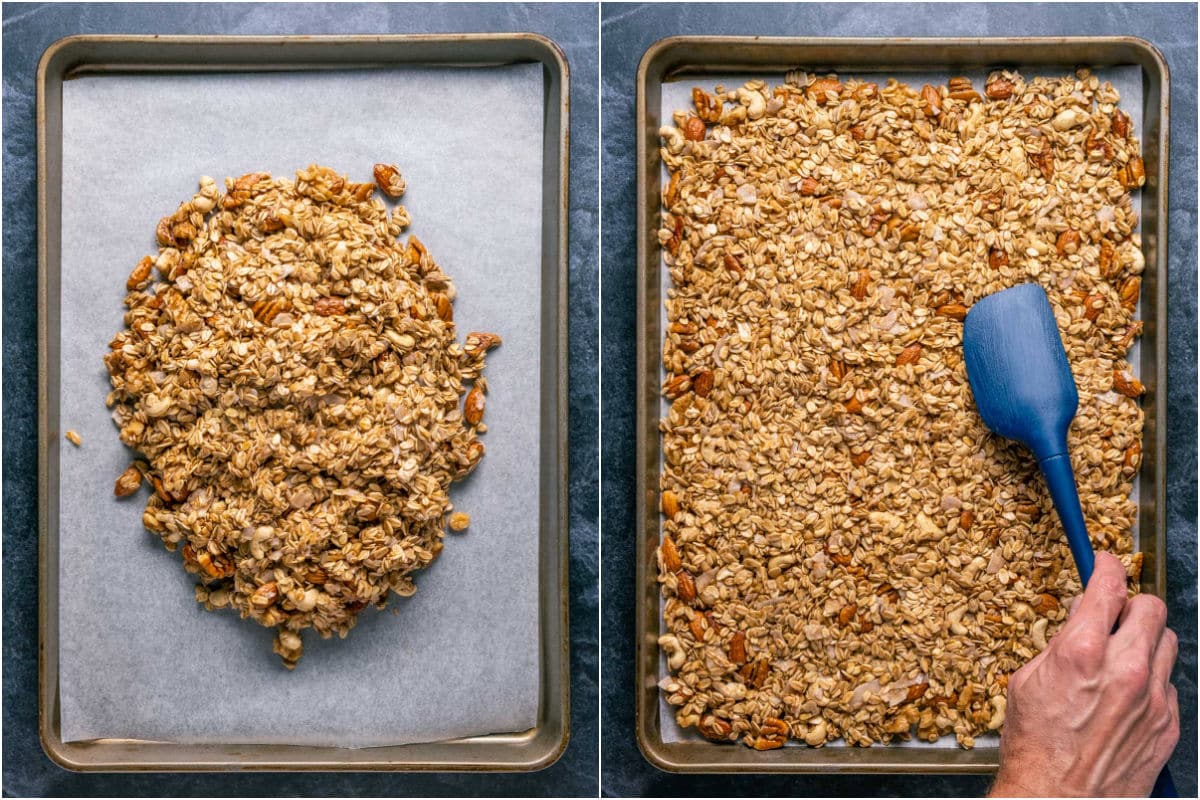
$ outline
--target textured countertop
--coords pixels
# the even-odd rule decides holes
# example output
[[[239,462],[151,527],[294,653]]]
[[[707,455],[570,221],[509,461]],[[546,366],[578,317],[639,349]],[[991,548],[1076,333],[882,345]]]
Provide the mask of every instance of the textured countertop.
[[[658,771],[641,757],[634,738],[634,706],[629,694],[634,682],[634,419],[636,264],[635,241],[635,75],[640,57],[653,42],[671,35],[841,36],[846,37],[931,36],[1133,35],[1149,40],[1163,52],[1171,69],[1169,402],[1168,439],[1168,547],[1169,622],[1180,636],[1180,659],[1173,678],[1179,692],[1183,731],[1171,765],[1180,796],[1196,796],[1196,358],[1196,9],[1194,5],[1070,4],[969,5],[965,4],[792,4],[766,5],[605,5],[602,9],[603,220],[606,233],[602,257],[603,359],[602,479],[603,527],[602,720],[604,769],[601,791],[614,796],[774,796],[977,795],[987,790],[988,776],[677,776]]]
[[[4,563],[3,568],[3,791],[6,796],[157,796],[190,795],[212,796],[595,795],[597,767],[597,462],[597,278],[595,258],[597,243],[597,96],[596,6],[592,4],[535,7],[515,5],[222,4],[116,5],[5,4],[3,12],[4,143],[3,238]],[[69,34],[339,34],[496,32],[527,31],[548,35],[566,52],[571,72],[570,290],[571,738],[566,754],[552,767],[534,774],[368,774],[336,773],[216,774],[76,774],[57,767],[44,755],[37,735],[37,493],[36,186],[35,69],[42,52],[51,42]]]

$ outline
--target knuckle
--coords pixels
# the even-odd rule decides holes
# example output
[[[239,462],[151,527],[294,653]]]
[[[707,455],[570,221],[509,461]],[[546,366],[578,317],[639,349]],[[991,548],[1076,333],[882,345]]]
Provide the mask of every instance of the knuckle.
[[[1117,685],[1130,693],[1141,693],[1148,687],[1150,676],[1150,668],[1143,658],[1127,658],[1119,665]]]
[[[1064,642],[1065,654],[1073,665],[1082,669],[1090,669],[1095,667],[1103,660],[1106,642],[1104,638],[1089,632],[1085,632],[1071,638],[1068,642]]]

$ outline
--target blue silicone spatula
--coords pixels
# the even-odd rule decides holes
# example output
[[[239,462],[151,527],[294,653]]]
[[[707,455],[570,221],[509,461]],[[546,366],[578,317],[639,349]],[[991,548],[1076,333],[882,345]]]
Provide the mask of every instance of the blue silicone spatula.
[[[1078,406],[1078,394],[1054,315],[1046,294],[1039,285],[1030,283],[999,291],[975,303],[964,320],[963,345],[966,370],[978,410],[986,426],[996,434],[1022,443],[1034,453],[1050,492],[1083,585],[1090,579],[1094,564],[1094,554],[1080,504],[1067,446],[1067,432]],[[1169,797],[1176,796],[1170,774],[1165,767],[1154,787],[1154,796]]]

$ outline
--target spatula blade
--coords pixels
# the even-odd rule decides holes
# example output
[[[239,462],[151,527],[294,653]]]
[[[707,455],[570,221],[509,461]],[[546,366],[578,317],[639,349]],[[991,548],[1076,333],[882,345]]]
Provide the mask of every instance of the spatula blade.
[[[1066,452],[1066,432],[1078,406],[1078,394],[1053,312],[1044,290],[1038,284],[1028,283],[995,293],[975,303],[965,318],[963,332],[964,356],[967,374],[979,412],[986,425],[996,434],[1025,443],[1041,460]]]

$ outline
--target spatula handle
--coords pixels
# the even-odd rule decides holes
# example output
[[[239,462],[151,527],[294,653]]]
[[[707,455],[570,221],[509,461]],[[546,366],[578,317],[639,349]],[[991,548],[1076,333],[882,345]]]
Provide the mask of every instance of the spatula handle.
[[[1076,564],[1082,585],[1086,586],[1092,574],[1094,565],[1094,554],[1082,512],[1069,455],[1064,453],[1041,460],[1040,465],[1067,538],[1068,544]]]

